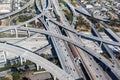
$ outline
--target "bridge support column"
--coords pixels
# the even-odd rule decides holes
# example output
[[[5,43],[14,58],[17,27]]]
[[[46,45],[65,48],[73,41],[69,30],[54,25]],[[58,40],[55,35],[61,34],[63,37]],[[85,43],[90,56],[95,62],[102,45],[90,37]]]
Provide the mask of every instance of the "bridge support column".
[[[7,62],[6,53],[7,52],[3,51],[3,55],[5,63],[6,65]]]
[[[29,38],[30,36],[30,31],[27,31],[27,34]],[[25,25],[26,29],[28,25],[26,23]]]
[[[37,27],[37,23],[38,21],[39,20],[35,19],[35,24]]]
[[[30,36],[30,31],[27,31],[27,34],[29,38]]]
[[[20,60],[22,66],[23,64],[23,57],[20,56]]]
[[[10,20],[11,17],[9,15],[8,19]]]
[[[13,34],[13,30],[10,30],[10,33]],[[9,26],[11,26],[11,23],[9,23]],[[10,21],[10,16],[9,19]]]
[[[54,80],[56,80],[56,76],[54,76]]]
[[[42,69],[42,66],[39,67]]]
[[[36,66],[37,70],[39,70],[39,65],[37,63]]]
[[[18,31],[16,27],[15,30],[16,38],[18,38]]]
[[[24,61],[26,64],[26,59],[24,57]]]
[[[13,30],[10,30],[10,33],[13,34]]]
[[[28,26],[26,23],[25,25],[26,29]]]

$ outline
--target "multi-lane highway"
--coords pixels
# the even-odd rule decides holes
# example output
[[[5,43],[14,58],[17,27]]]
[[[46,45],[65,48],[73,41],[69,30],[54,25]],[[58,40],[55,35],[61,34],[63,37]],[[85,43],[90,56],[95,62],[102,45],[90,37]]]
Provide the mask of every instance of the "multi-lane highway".
[[[16,14],[20,12],[30,6],[34,1],[35,0],[30,0],[27,4],[22,7],[21,8],[21,9],[16,10],[7,14],[4,15],[0,17],[0,20],[7,18]]]
[[[77,31],[74,29],[76,24],[77,16],[76,16],[78,13],[86,18],[91,17],[93,18],[89,12],[83,7],[81,5],[77,8],[73,6],[69,0],[62,0],[66,3],[69,10],[72,14],[73,18],[72,23],[71,25],[64,14],[60,5],[59,0],[30,0],[28,3],[19,9],[12,12],[4,15],[0,17],[0,20],[4,19],[9,18],[12,16],[15,16],[10,21],[10,26],[0,26],[0,33],[16,29],[16,34],[19,34],[18,30],[19,31],[28,31],[33,33],[32,36],[19,40],[13,43],[4,42],[0,41],[0,49],[4,51],[12,52],[13,54],[17,53],[17,55],[29,60],[44,68],[45,68],[45,70],[49,72],[56,78],[53,79],[66,80],[72,80],[79,79],[79,80],[83,79],[88,80],[88,79],[95,80],[111,80],[114,78],[108,74],[110,73],[103,69],[109,68],[111,73],[114,74],[114,77],[119,80],[120,78],[120,70],[118,66],[119,62],[114,55],[114,51],[113,53],[111,49],[110,51],[109,45],[114,46],[118,46],[119,49],[120,45],[120,39],[112,30],[108,28],[104,22],[111,22],[108,20],[97,17],[94,18],[99,21],[105,31],[104,35],[105,34],[107,34],[111,39],[111,41],[105,40],[103,39],[97,30],[94,24],[88,20],[92,29],[93,36],[87,35]],[[29,41],[34,38],[39,36],[37,35],[42,34],[49,37],[47,41],[52,41],[52,44],[48,44],[43,47],[35,51],[34,52],[29,49],[29,50],[21,46],[20,43],[22,43],[25,41]],[[36,14],[30,19],[24,22],[20,23],[16,25],[11,24],[13,19],[19,16],[19,15],[23,15],[25,14],[21,14],[21,10],[22,11],[29,8],[29,6],[33,5],[34,3],[35,5]],[[100,54],[96,54],[96,51],[91,48],[86,46],[87,45],[82,42],[81,38],[82,38],[93,41],[98,43],[100,48],[102,49],[104,47],[112,59],[113,61],[110,60],[106,58]],[[45,59],[38,55],[51,48],[54,48],[55,50],[61,65],[62,69],[61,69],[54,64]],[[23,26],[26,25],[38,19],[41,23],[42,21],[43,27],[46,29],[42,29],[25,27]],[[57,21],[57,19],[56,15],[60,17],[59,21]],[[30,13],[26,13],[25,16],[27,14],[29,15],[33,15]],[[100,65],[101,63],[106,66],[104,67]]]
[[[1,47],[0,48],[6,51],[12,52],[12,53],[16,54],[17,52],[17,55],[21,56],[33,62],[38,64],[43,67],[49,72],[51,73],[59,79],[64,80],[68,80],[66,79],[71,80],[73,80],[73,78],[69,76],[66,72],[62,70],[58,67],[56,66],[52,63],[51,63],[43,58],[26,49],[22,47],[8,43],[5,43],[1,42],[0,45]],[[12,50],[13,49],[15,50]]]
[[[66,47],[64,41],[58,39],[53,37],[51,37],[51,39],[55,48],[56,51],[59,59],[61,63],[61,65],[63,69],[64,70],[76,79],[80,78],[79,77],[76,69],[75,68],[73,63],[72,62],[72,61],[68,55],[70,54],[66,51]],[[43,23],[46,29],[49,31],[60,34],[62,33],[60,31],[58,27],[57,29],[57,25],[54,24],[49,21],[45,22],[44,19],[45,18],[40,18],[40,19]],[[43,11],[46,7],[47,6],[48,8],[52,8],[51,7],[50,4],[51,6],[50,0],[46,1],[48,0],[44,1],[46,0],[42,0],[42,5]],[[49,18],[47,19],[52,18],[53,15],[50,14],[50,11],[48,14],[47,12],[45,16]],[[38,9],[40,9],[39,11],[41,11],[41,10],[38,4],[37,2],[39,1],[36,0],[36,7],[37,5]],[[48,2],[47,4],[45,3]]]

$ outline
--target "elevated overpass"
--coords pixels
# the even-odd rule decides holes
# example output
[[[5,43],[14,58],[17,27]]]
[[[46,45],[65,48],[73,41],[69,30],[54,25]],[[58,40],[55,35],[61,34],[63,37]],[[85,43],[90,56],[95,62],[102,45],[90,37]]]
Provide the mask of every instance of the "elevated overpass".
[[[54,0],[53,0],[54,5],[54,7],[55,5],[57,10],[58,8],[57,13],[62,16],[59,18],[64,21],[61,23],[55,20],[51,16],[50,18],[50,14],[46,13],[50,11],[47,10],[54,9],[50,6],[52,6],[51,2],[53,2],[49,0],[42,0],[42,10],[39,6],[38,8],[41,13],[41,14],[38,15],[29,20],[24,22],[17,25],[13,25],[8,27],[9,26],[1,26],[1,28],[0,32],[3,32],[8,31],[14,29],[22,30],[24,31],[28,31],[32,32],[36,34],[35,37],[38,34],[42,34],[47,35],[53,38],[57,38],[57,40],[58,40],[71,43],[73,44],[85,52],[86,56],[88,54],[92,56],[93,57],[88,57],[90,58],[94,57],[103,63],[108,67],[109,67],[114,74],[120,79],[120,70],[111,62],[99,54],[95,54],[95,51],[91,49],[90,49],[86,46],[81,43],[82,42],[76,42],[80,40],[76,39],[78,40],[71,39],[73,38],[68,37],[58,34],[58,32],[54,33],[51,32],[53,27],[54,26],[58,26],[66,30],[66,32],[70,31],[73,34],[89,40],[100,42],[106,45],[119,46],[120,48],[119,38],[113,31],[106,27],[102,27],[116,40],[114,41],[107,41],[101,38],[99,34],[98,33],[95,28],[93,28],[97,36],[91,36],[83,34],[82,34],[78,32],[72,28],[71,28],[67,19],[65,19],[64,15],[62,15],[62,10],[60,10],[58,6],[56,6],[57,4],[60,5],[57,3],[54,3]],[[13,53],[18,53],[18,55],[22,55],[27,59],[32,61],[33,62],[37,63],[44,68],[53,75],[57,77],[58,79],[63,80],[74,80],[74,78],[72,77],[64,71],[59,68],[53,64],[46,60],[35,54],[33,53],[41,53],[46,50],[52,47],[49,45],[44,47],[44,48],[34,52],[31,52],[31,51],[19,46],[5,42],[0,42],[0,48],[6,51],[9,51]],[[52,26],[50,32],[49,29],[45,30],[36,29],[32,28],[26,28],[23,26],[39,18],[43,17],[44,16],[48,18],[46,21],[43,21],[41,20],[45,20],[43,19],[39,19],[42,21],[42,23],[46,23],[46,28]],[[12,12],[8,14],[4,15],[0,17],[0,20],[4,19],[21,12],[23,10],[27,8],[33,3],[33,2],[38,3],[38,0],[30,0],[27,5],[24,6],[20,9]],[[68,1],[66,1],[74,14],[74,17],[75,15],[75,11],[79,12],[79,13],[87,16],[92,17],[91,14],[88,13],[83,9],[73,7]],[[98,18],[96,18],[97,20],[102,21],[109,22],[109,20]],[[26,38],[15,43],[16,44],[23,41],[24,40],[26,40]],[[9,49],[9,47],[11,47],[15,50],[14,51]],[[28,39],[28,40],[32,38],[32,37]],[[74,18],[73,16],[74,20],[75,20],[75,17]],[[57,43],[56,47],[58,45]],[[56,71],[53,70],[55,69]],[[37,4],[36,5],[37,7]],[[74,24],[74,21],[73,22]],[[115,42],[116,41],[118,42]]]
[[[55,37],[62,39],[71,43],[77,46],[83,50],[87,52],[91,55],[96,58],[102,62],[111,69],[113,73],[115,73],[118,77],[120,72],[119,69],[116,67],[109,61],[102,56],[94,53],[94,50],[90,50],[89,48],[85,46],[81,46],[81,44],[77,42],[72,39],[62,36],[58,35],[59,34],[54,34],[48,31],[42,30],[44,31],[40,30],[31,28],[28,29],[28,28],[21,27],[20,30],[30,30],[28,31],[39,33],[44,34]]]
[[[16,10],[7,14],[0,16],[0,20],[7,18],[18,13],[22,11],[32,4],[34,1],[35,0],[30,0],[25,6],[21,7],[21,9]]]
[[[24,58],[33,62],[39,64],[39,66],[43,66],[41,67],[45,68],[45,70],[49,72],[58,78],[58,79],[63,80],[75,80],[71,77],[64,71],[52,63],[41,57],[26,49],[22,47],[8,43],[6,43],[0,42],[0,47],[1,49],[6,51],[11,52],[14,54],[18,53],[16,54],[23,57],[24,57]]]

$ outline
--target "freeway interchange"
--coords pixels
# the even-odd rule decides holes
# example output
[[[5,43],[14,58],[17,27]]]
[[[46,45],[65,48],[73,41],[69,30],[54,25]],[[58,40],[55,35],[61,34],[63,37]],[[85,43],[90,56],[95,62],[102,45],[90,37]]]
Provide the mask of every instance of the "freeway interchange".
[[[0,26],[0,33],[5,32],[12,30],[15,30],[16,34],[19,34],[18,30],[19,31],[27,31],[31,33],[35,33],[36,34],[32,36],[37,37],[40,34],[46,35],[46,38],[48,35],[48,41],[50,41],[51,39],[52,44],[46,46],[42,49],[40,49],[36,51],[32,51],[27,49],[20,46],[15,43],[12,44],[7,42],[0,41],[0,49],[4,51],[12,52],[14,54],[18,53],[16,55],[21,56],[28,60],[29,60],[42,67],[47,71],[51,73],[55,78],[55,79],[64,80],[113,80],[114,77],[116,80],[120,79],[120,64],[118,60],[114,55],[113,51],[109,48],[109,44],[111,46],[115,46],[120,47],[120,39],[118,35],[110,29],[109,29],[105,23],[106,22],[111,22],[108,20],[99,18],[95,18],[102,26],[106,33],[106,35],[110,36],[112,41],[108,41],[103,39],[97,30],[93,22],[92,22],[88,19],[89,22],[92,29],[92,34],[94,35],[90,35],[82,34],[82,33],[75,30],[75,22],[77,18],[76,13],[81,15],[87,18],[92,17],[90,13],[81,6],[81,4],[79,8],[74,7],[69,0],[62,0],[66,3],[70,10],[73,15],[73,20],[71,25],[65,16],[63,11],[62,10],[61,6],[59,6],[59,0],[30,0],[27,4],[19,9],[12,12],[4,15],[0,17],[0,20],[7,19],[5,18],[9,18],[12,16],[18,17],[19,15],[16,16],[16,14],[19,14],[30,6],[34,4],[36,15],[32,18],[24,22],[20,23],[16,25],[4,26]],[[55,50],[61,65],[62,69],[49,61],[38,55],[36,54],[42,54],[45,50],[53,48],[55,49]],[[81,38],[82,38],[95,42],[97,42],[99,46],[102,50],[103,46],[104,48],[110,56],[111,60],[109,60],[100,54],[96,54],[96,51],[85,45],[81,40]],[[27,23],[28,24],[33,21],[37,20],[43,23],[44,29],[33,28],[27,27]],[[33,38],[30,35],[30,37],[25,39],[29,40]],[[56,15],[59,16],[60,21],[57,20]],[[18,43],[23,41],[24,40],[19,40]],[[15,50],[13,50],[9,49],[11,48]],[[10,20],[11,24],[12,20]]]

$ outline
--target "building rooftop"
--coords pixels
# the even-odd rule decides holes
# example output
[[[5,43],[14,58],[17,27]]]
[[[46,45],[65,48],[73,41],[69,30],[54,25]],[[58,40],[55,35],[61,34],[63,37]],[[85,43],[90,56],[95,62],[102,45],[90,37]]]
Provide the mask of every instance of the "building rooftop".
[[[11,12],[12,9],[11,4],[11,0],[0,0],[0,14],[8,13]]]
[[[10,0],[0,0],[0,4],[3,4],[6,3],[4,4],[9,3],[12,1]]]

